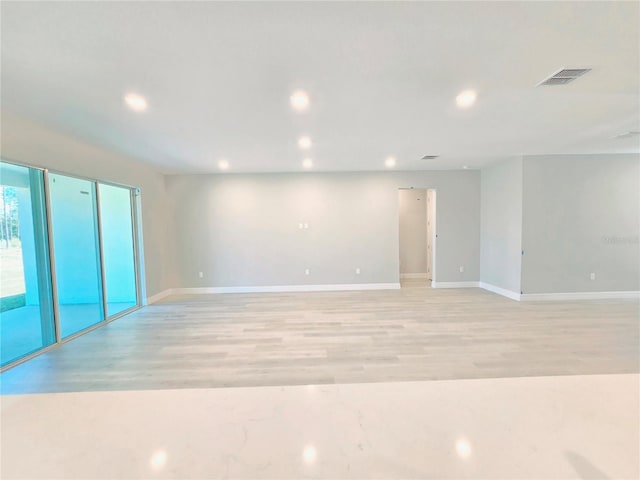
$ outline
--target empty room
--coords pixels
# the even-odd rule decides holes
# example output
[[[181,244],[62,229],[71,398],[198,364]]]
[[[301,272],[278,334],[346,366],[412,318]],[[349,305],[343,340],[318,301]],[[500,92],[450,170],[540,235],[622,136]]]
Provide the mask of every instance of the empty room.
[[[640,4],[636,2],[22,2],[0,1],[1,38],[0,285],[0,476],[4,479],[263,479],[640,479]]]

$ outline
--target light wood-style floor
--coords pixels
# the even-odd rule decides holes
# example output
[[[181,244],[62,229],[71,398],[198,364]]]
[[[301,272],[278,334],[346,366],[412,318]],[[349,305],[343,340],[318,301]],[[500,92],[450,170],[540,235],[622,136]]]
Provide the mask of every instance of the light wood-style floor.
[[[518,302],[478,289],[429,289],[414,283],[400,290],[348,292],[245,294],[178,296],[142,309],[0,375],[3,393],[47,392],[344,383],[639,372],[639,302],[633,301]]]

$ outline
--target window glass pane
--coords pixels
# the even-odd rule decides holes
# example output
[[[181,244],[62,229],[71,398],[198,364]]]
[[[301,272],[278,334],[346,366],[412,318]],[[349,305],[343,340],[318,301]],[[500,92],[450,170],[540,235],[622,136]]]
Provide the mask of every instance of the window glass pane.
[[[94,182],[57,174],[49,174],[49,180],[55,267],[61,331],[62,338],[66,337],[99,322],[104,320],[102,299],[96,205],[96,195]]]
[[[107,315],[110,316],[137,305],[136,284],[136,276],[134,258],[133,225],[132,216],[131,189],[103,184],[99,184],[101,226],[106,288],[107,300]]]
[[[49,259],[46,229],[46,210],[44,202],[44,177],[42,171],[1,162],[0,167],[0,350],[0,364],[6,364],[55,342]]]

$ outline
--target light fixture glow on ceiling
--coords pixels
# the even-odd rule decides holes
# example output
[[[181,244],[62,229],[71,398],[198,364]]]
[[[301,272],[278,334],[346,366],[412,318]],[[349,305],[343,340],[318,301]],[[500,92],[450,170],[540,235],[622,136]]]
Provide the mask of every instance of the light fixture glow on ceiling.
[[[291,105],[294,109],[294,110],[302,112],[308,109],[310,102],[309,97],[307,93],[301,90],[297,90],[291,95],[290,100]]]
[[[137,112],[141,112],[147,110],[147,102],[145,98],[137,94],[133,93],[128,93],[124,98],[125,102],[129,108]]]
[[[471,456],[472,452],[472,448],[470,443],[466,438],[461,438],[456,441],[455,447],[458,455],[461,459],[467,460]]]
[[[468,169],[469,167],[465,165],[464,167],[463,165],[463,169]]]
[[[305,158],[302,163],[302,164],[305,169],[309,169],[312,168],[313,164],[313,163],[312,159],[308,158]]]
[[[299,138],[298,142],[298,146],[302,149],[308,149],[311,147],[312,143],[311,138],[307,136],[303,136]]]
[[[219,169],[223,170],[227,170],[229,167],[229,162],[225,159],[223,159],[219,161],[218,164]]]
[[[385,160],[385,166],[388,168],[393,168],[396,164],[396,160],[394,157],[390,156]]]
[[[153,470],[161,470],[165,465],[167,461],[167,455],[166,451],[162,450],[157,450],[159,451],[154,452],[150,459],[150,465]]]
[[[317,453],[316,448],[312,445],[307,445],[303,450],[303,455],[302,453],[303,458],[306,463],[311,464],[315,462],[317,457]]]
[[[459,108],[468,108],[472,106],[475,102],[477,98],[477,93],[473,90],[465,90],[460,93],[456,98],[456,103]]]

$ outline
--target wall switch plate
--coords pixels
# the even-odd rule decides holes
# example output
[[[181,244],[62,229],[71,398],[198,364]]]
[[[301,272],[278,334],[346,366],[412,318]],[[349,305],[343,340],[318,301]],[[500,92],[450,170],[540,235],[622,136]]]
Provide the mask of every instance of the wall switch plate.
[[[303,223],[299,223],[298,226],[299,229],[303,229],[304,228]]]
[[[309,227],[308,223],[304,223],[304,229],[308,229]]]
[[[591,280],[595,280],[596,278],[596,274],[594,273],[590,273],[590,278]]]
[[[464,272],[464,266],[460,266],[459,268],[459,272],[462,273]]]
[[[310,273],[310,269],[305,269],[305,275],[309,275]]]
[[[356,268],[355,271],[356,274],[360,274],[361,272],[360,268]]]
[[[203,278],[204,276],[203,272],[199,272],[198,276],[200,277],[198,278]]]

